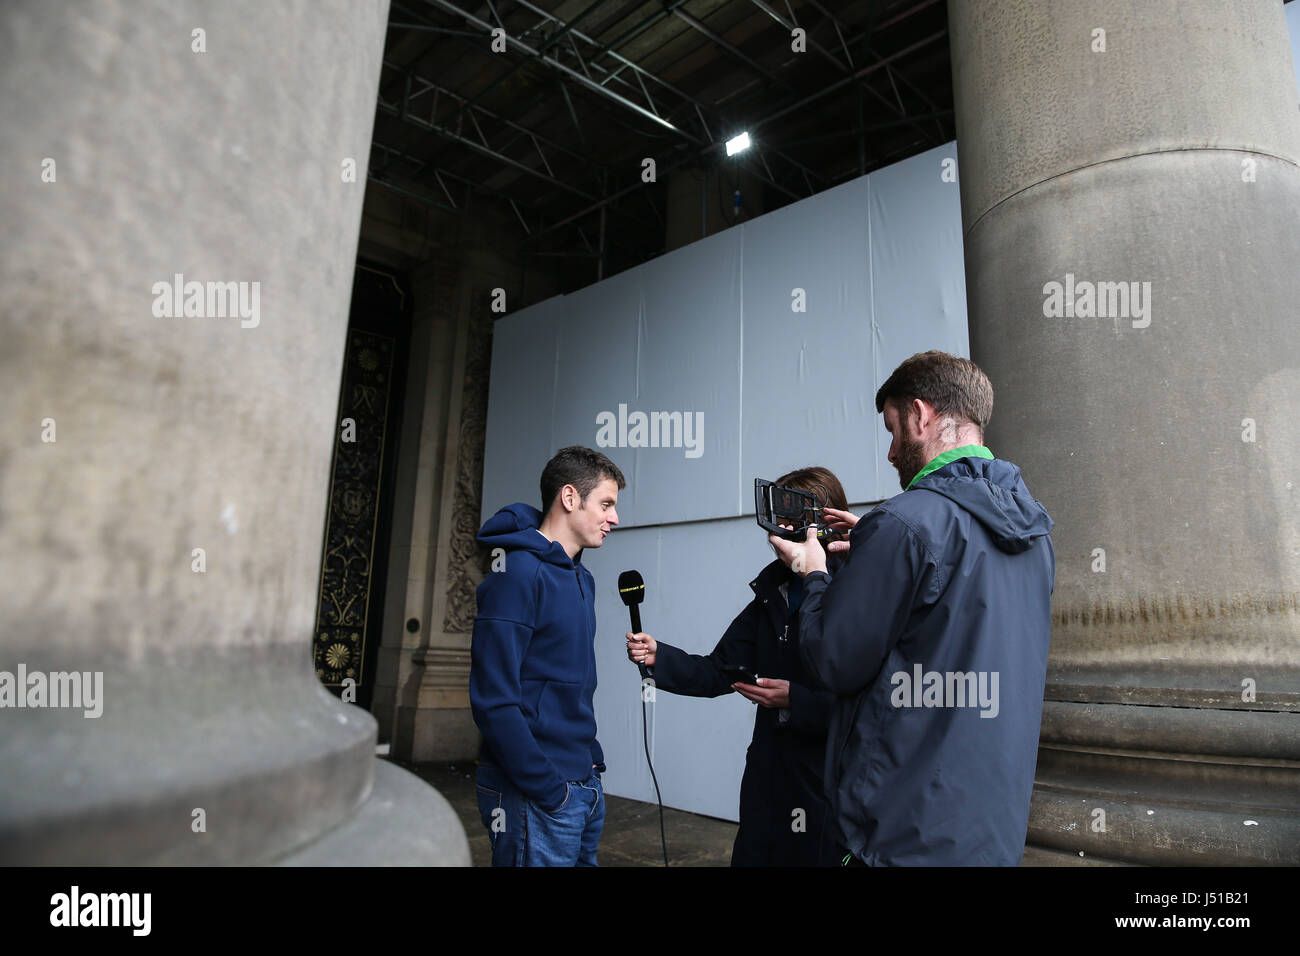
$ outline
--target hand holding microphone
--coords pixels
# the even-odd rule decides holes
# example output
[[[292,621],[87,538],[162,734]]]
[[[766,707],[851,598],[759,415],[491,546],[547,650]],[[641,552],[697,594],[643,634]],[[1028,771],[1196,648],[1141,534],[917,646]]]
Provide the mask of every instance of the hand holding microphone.
[[[618,588],[621,600],[629,608],[632,631],[627,634],[627,649],[629,660],[647,666],[653,666],[655,659],[656,643],[650,635],[642,633],[638,606],[644,598],[645,588],[643,579],[638,571],[630,570],[621,573],[618,582]]]
[[[628,657],[632,662],[650,667],[654,666],[656,656],[657,644],[654,638],[649,634],[628,632],[626,636]]]

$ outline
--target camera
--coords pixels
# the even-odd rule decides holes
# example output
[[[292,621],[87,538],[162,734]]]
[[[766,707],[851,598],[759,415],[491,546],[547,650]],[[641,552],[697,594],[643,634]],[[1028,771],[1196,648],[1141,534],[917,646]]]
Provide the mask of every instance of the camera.
[[[823,511],[828,495],[827,490],[819,485],[820,495],[776,484],[757,477],[754,484],[756,521],[763,529],[786,540],[804,541],[809,527],[815,528],[818,540],[824,545],[830,541],[837,540],[843,536],[823,521]],[[793,526],[784,529],[781,524]]]

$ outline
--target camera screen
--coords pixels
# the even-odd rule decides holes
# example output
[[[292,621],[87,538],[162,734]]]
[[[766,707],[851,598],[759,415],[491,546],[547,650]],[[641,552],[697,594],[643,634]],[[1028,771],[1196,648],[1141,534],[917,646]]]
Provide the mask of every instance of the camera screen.
[[[772,487],[772,511],[777,517],[798,519],[802,517],[807,505],[804,497],[784,488]]]
[[[756,478],[754,483],[755,491],[755,515],[758,525],[770,533],[791,540],[800,540],[806,528],[817,520],[818,499],[816,495],[792,488],[780,486],[764,479]]]

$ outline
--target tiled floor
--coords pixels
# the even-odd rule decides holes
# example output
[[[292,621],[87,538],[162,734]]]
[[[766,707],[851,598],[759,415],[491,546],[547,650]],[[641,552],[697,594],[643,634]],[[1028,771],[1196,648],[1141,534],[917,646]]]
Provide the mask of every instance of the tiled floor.
[[[657,805],[608,795],[605,822],[598,855],[601,866],[663,866]],[[664,809],[664,825],[670,866],[728,866],[737,824],[672,809]],[[490,843],[478,813],[473,765],[421,764],[417,765],[400,764],[438,789],[456,810],[468,836],[474,866],[490,866]]]

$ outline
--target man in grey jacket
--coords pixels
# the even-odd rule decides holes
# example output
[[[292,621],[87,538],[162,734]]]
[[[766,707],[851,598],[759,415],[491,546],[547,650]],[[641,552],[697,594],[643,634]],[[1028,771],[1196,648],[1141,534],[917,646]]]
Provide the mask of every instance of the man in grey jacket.
[[[824,778],[846,865],[1017,865],[1023,853],[1036,759],[1050,631],[1050,600],[1056,566],[1050,537],[1053,521],[1029,492],[1015,464],[995,458],[982,442],[992,412],[993,388],[982,371],[969,360],[933,351],[914,355],[898,367],[877,393],[876,404],[893,439],[888,458],[898,471],[903,492],[875,508],[852,527],[848,562],[832,578],[815,534],[802,543],[771,539],[784,561],[804,577],[800,648],[810,672],[838,696],[830,726]]]

